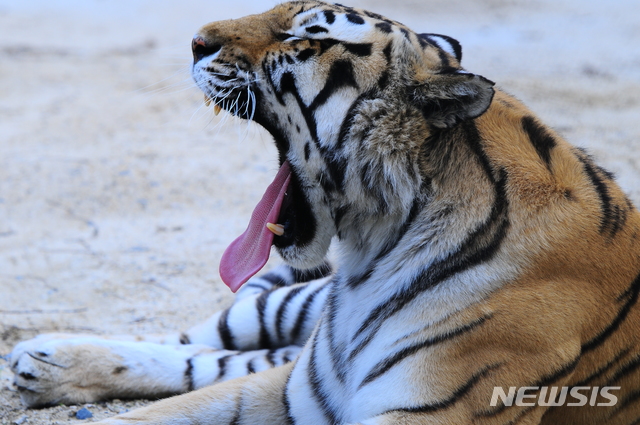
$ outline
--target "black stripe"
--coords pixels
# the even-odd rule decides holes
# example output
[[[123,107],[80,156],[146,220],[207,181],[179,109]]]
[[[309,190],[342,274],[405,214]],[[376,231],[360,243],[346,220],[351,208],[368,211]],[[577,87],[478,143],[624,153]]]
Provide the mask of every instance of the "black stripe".
[[[632,307],[636,304],[640,290],[640,274],[633,282],[630,287],[623,295],[627,299],[612,322],[594,338],[582,345],[582,352],[583,354],[595,349],[601,345],[614,333],[615,333],[627,317]]]
[[[356,81],[352,63],[346,60],[338,60],[332,64],[325,85],[315,98],[310,106],[308,107],[310,111],[313,111],[324,104],[336,91],[344,87],[353,87],[357,89],[358,85]]]
[[[256,373],[256,368],[254,364],[254,360],[256,359],[251,359],[247,364],[247,370],[248,374],[251,374]]]
[[[235,342],[234,342],[232,333],[230,328],[228,324],[228,317],[230,313],[230,309],[226,309],[222,314],[219,319],[218,326],[218,330],[221,340],[224,349],[234,350],[237,349]]]
[[[336,286],[332,287],[325,304],[325,313],[324,317],[328,324],[325,326],[326,338],[329,345],[329,350],[331,357],[331,363],[334,371],[338,379],[341,383],[345,383],[347,372],[347,366],[344,360],[345,359],[344,354],[345,350],[343,341],[339,346],[336,343],[334,330],[338,306],[337,304],[338,296]]]
[[[578,364],[582,356],[578,355],[575,359],[568,363],[558,370],[542,377],[537,382],[527,386],[537,387],[548,386],[554,383],[558,380],[568,375],[574,371]],[[488,410],[475,413],[475,418],[480,417],[487,418],[496,416],[506,410],[507,406],[502,401],[500,405],[493,409]],[[527,413],[529,409],[526,409],[518,413],[518,414],[510,423],[515,423]],[[517,407],[515,404],[510,407]]]
[[[310,144],[311,143],[307,142],[304,147],[304,155],[305,161],[308,161],[310,157],[311,151]]]
[[[270,367],[275,367],[277,363],[276,362],[276,352],[274,349],[270,349],[265,356],[265,358]]]
[[[259,348],[273,348],[273,344],[270,337],[265,320],[265,312],[267,305],[269,296],[272,292],[263,292],[260,296],[256,298],[256,308],[258,316],[260,329],[259,334]]]
[[[575,359],[565,365],[556,371],[542,377],[536,383],[530,386],[535,386],[539,387],[548,386],[569,375],[574,371],[578,364],[581,358],[581,355],[578,355]]]
[[[364,43],[360,44],[350,43],[343,43],[343,45],[347,51],[355,55],[362,57],[366,57],[371,55],[372,49],[372,43]]]
[[[545,163],[547,167],[551,172],[551,150],[556,147],[556,141],[553,136],[549,133],[545,127],[541,125],[531,116],[524,116],[521,121],[523,129],[529,138],[531,143],[544,163]]]
[[[181,333],[179,339],[180,344],[185,345],[191,344],[191,342],[189,336],[185,333]]]
[[[374,19],[381,20],[385,20],[385,19],[382,15],[375,13],[374,13],[367,11],[363,11],[364,14],[369,17]]]
[[[381,23],[376,23],[375,26],[377,28],[384,33],[386,33],[387,34],[393,32],[392,27],[389,23],[383,22],[379,22]]]
[[[470,323],[447,333],[435,336],[417,344],[406,347],[376,364],[359,385],[359,389],[375,380],[388,371],[398,363],[421,350],[457,337],[473,330],[477,327],[482,325],[485,321],[491,318],[491,315],[486,315]]]
[[[336,409],[331,405],[325,392],[322,387],[322,383],[317,370],[317,365],[316,354],[319,332],[315,334],[315,335],[310,348],[310,359],[308,365],[308,377],[312,392],[314,398],[319,405],[325,418],[329,424],[338,424]]]
[[[294,37],[294,35],[286,33],[279,33],[277,34],[276,34],[275,38],[280,41],[285,41],[293,37]]]
[[[237,73],[232,73],[228,75],[224,75],[219,72],[216,72],[212,70],[208,69],[209,72],[215,72],[215,78],[218,80],[225,82],[238,78],[238,77]]]
[[[292,269],[295,283],[302,283],[311,281],[323,278],[329,276],[333,271],[331,264],[326,261],[319,266],[306,270]]]
[[[290,290],[282,301],[277,311],[275,325],[276,323],[276,333],[279,341],[281,342],[285,340],[284,329],[284,317],[288,307],[292,299],[302,291],[307,286],[297,286]]]
[[[255,121],[260,124],[272,135],[278,151],[279,157],[279,162],[282,163],[287,159],[286,154],[288,153],[290,146],[290,142],[288,138],[288,132],[283,131],[278,124],[279,120],[279,116],[265,108],[256,108],[254,120]],[[265,61],[262,62],[263,71],[266,75],[270,85],[271,85],[278,101],[284,106],[285,103],[281,93],[275,89],[275,84],[266,67]],[[261,104],[258,100],[256,104]]]
[[[359,15],[356,13],[350,13],[346,15],[347,20],[352,23],[354,24],[361,25],[365,23],[364,19]]]
[[[384,175],[383,166],[382,162],[370,162],[364,164],[360,172],[360,180],[363,188],[368,196],[378,202],[378,214],[383,215],[388,214],[389,206],[387,202],[387,197],[380,182],[379,176]],[[364,132],[363,138],[368,136],[368,132],[374,130],[374,125],[372,122]]]
[[[312,25],[314,26],[307,27],[305,28],[308,33],[312,34],[323,33],[327,33],[328,31],[327,29],[318,25]]]
[[[192,362],[193,358],[189,358],[186,363],[188,364],[184,373],[184,377],[186,384],[187,391],[192,391],[196,388],[195,387],[193,376],[193,364]]]
[[[243,290],[249,288],[254,288],[260,290],[261,292],[266,291],[267,291],[272,288],[253,282],[250,281],[243,285],[242,288]]]
[[[342,219],[346,216],[349,211],[349,207],[347,206],[343,206],[336,209],[333,218],[335,227],[338,231],[338,237],[342,240],[342,236],[340,230],[340,225],[342,221]]]
[[[437,50],[441,64],[439,72],[441,74],[448,73],[452,73],[457,71],[457,69],[450,66],[450,63],[449,58],[444,50],[440,49]]]
[[[323,11],[325,18],[326,22],[329,24],[333,24],[335,20],[335,16],[334,12],[328,10],[324,10],[326,11]]]
[[[514,418],[504,425],[515,425],[528,414],[534,411],[537,406],[529,406],[531,407],[527,407],[519,412],[518,413]]]
[[[383,54],[387,62],[387,65],[390,65],[391,63],[392,49],[392,42],[389,42],[385,48],[383,50]]]
[[[242,394],[240,394],[237,403],[235,410],[235,414],[231,422],[230,421],[230,425],[240,425],[240,421],[243,404],[242,398]]]
[[[340,41],[336,39],[328,38],[317,40],[313,40],[318,43],[320,48],[318,52],[319,57],[320,56],[324,54],[324,53],[332,47],[338,44],[340,44]]]
[[[605,386],[615,386],[614,383],[621,379],[623,379],[636,372],[637,372],[640,367],[640,356],[636,356],[633,360],[627,363],[619,370],[612,376]]]
[[[611,415],[610,414],[609,420],[621,413],[626,409],[634,404],[640,400],[640,390],[635,390],[625,395],[624,399],[616,404],[615,409]]]
[[[295,425],[295,420],[292,415],[291,406],[288,395],[289,386],[291,378],[291,372],[290,372],[285,385],[283,393],[282,398],[283,405],[286,413],[286,425]]]
[[[433,403],[418,406],[392,409],[384,413],[396,412],[419,413],[431,413],[449,408],[470,392],[473,388],[481,379],[486,377],[491,372],[501,367],[501,364],[496,364],[494,365],[489,365],[473,375],[470,379],[456,390],[449,398]]]
[[[600,221],[600,232],[613,238],[622,227],[626,221],[626,210],[614,204],[608,188],[604,180],[611,178],[611,174],[602,168],[595,165],[590,157],[582,152],[578,151],[577,157],[583,165],[584,170],[598,194],[601,204],[602,215]],[[604,174],[604,178],[600,177]]]
[[[228,362],[233,356],[234,355],[228,355],[222,357],[218,359],[217,363],[219,368],[217,377],[213,382],[218,381],[223,379],[227,372],[227,368]]]
[[[591,383],[595,380],[601,377],[608,372],[625,356],[630,353],[631,349],[630,347],[621,352],[617,355],[604,366],[600,368],[589,376],[578,382],[573,384],[574,387],[586,386]]]
[[[354,275],[347,278],[346,285],[351,289],[355,289],[370,278],[375,268],[376,261],[374,261],[367,267],[366,271],[358,275]]]
[[[272,287],[277,288],[288,286],[290,283],[286,278],[274,272],[271,272],[261,276],[259,277],[269,282],[272,286]]]
[[[370,90],[361,94],[351,105],[341,124],[338,139],[336,145],[336,150],[341,150],[343,147],[351,128],[353,118],[359,113],[359,107],[365,102],[374,98],[375,96],[375,91]]]
[[[308,318],[309,314],[309,310],[313,303],[317,295],[327,287],[324,285],[310,293],[307,297],[301,307],[294,325],[291,332],[291,341],[293,342],[299,338],[302,328],[306,322]]]
[[[417,34],[418,41],[422,49],[424,49],[428,47],[436,47],[435,43],[425,34]]]
[[[329,173],[329,178],[320,181],[326,193],[338,190],[343,191],[347,165],[345,160],[336,158],[334,155],[330,154],[324,156],[326,167]],[[322,149],[326,152],[329,150]]]
[[[331,178],[328,173],[322,170],[317,173],[316,177],[316,181],[318,181],[325,193],[333,192],[338,189],[335,183]]]
[[[308,48],[301,51],[301,52],[296,55],[296,59],[301,62],[303,62],[307,60],[316,53],[316,50],[315,50],[311,48]]]
[[[411,43],[412,40],[411,39],[410,34],[408,30],[404,28],[400,28],[400,30],[404,36],[407,41]]]
[[[565,377],[573,372],[577,366],[581,358],[579,354],[575,359],[561,367],[560,369],[542,377],[535,383],[527,386],[539,387],[548,386]],[[478,417],[488,417],[495,416],[505,410],[507,408],[503,403],[495,409],[475,415]],[[519,419],[525,412],[521,412],[514,420]]]
[[[390,77],[388,72],[384,71],[381,75],[376,85],[381,90],[383,90],[388,86]]]

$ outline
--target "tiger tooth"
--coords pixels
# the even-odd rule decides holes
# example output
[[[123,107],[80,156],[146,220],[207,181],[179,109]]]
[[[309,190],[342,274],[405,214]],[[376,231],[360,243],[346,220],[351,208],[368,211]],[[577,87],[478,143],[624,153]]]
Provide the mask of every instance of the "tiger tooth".
[[[282,236],[284,233],[284,226],[280,224],[267,223],[266,226],[269,230],[277,236]]]
[[[208,97],[205,93],[204,95],[204,100],[205,106],[207,106],[208,107],[211,103],[212,101],[210,97]]]
[[[220,112],[222,109],[218,104],[214,104],[213,108],[214,114],[215,115],[217,116]]]

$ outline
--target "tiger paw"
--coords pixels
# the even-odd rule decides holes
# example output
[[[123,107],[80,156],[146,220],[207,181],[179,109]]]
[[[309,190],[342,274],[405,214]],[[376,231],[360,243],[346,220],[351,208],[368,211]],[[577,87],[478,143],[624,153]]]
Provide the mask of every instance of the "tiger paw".
[[[52,335],[42,335],[33,339],[19,343],[11,353],[10,364],[14,375],[14,384],[19,392],[22,402],[29,407],[38,407],[57,404],[75,404],[91,402],[105,398],[118,371],[126,370],[122,363],[122,358],[90,338],[59,339]]]

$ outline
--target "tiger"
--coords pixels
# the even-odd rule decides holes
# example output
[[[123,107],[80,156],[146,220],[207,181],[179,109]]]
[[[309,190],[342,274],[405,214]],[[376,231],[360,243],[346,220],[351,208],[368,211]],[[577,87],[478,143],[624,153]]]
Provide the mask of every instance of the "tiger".
[[[499,89],[491,80],[461,68],[461,44],[450,36],[418,32],[373,12],[313,0],[282,3],[265,13],[204,25],[192,39],[192,78],[215,109],[261,125],[273,136],[281,167],[254,211],[246,232],[235,240],[221,258],[220,275],[237,297],[233,305],[184,333],[161,336],[100,338],[88,335],[43,335],[18,345],[10,357],[16,384],[27,406],[91,401],[112,397],[173,397],[101,422],[105,424],[287,424],[350,425],[485,424],[640,425],[640,311],[636,305],[640,288],[640,215],[609,172],[597,165],[587,152],[568,143],[514,97]],[[273,245],[286,264],[259,276]],[[330,267],[326,253],[336,251]]]

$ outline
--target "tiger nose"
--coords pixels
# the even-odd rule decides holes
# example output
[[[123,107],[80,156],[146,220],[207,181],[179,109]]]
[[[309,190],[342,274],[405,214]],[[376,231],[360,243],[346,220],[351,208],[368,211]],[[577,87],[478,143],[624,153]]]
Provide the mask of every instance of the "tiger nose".
[[[192,39],[192,49],[194,60],[194,64],[201,60],[203,58],[214,54],[219,51],[222,47],[221,43],[212,42],[214,43],[209,43],[203,38],[197,35]]]

